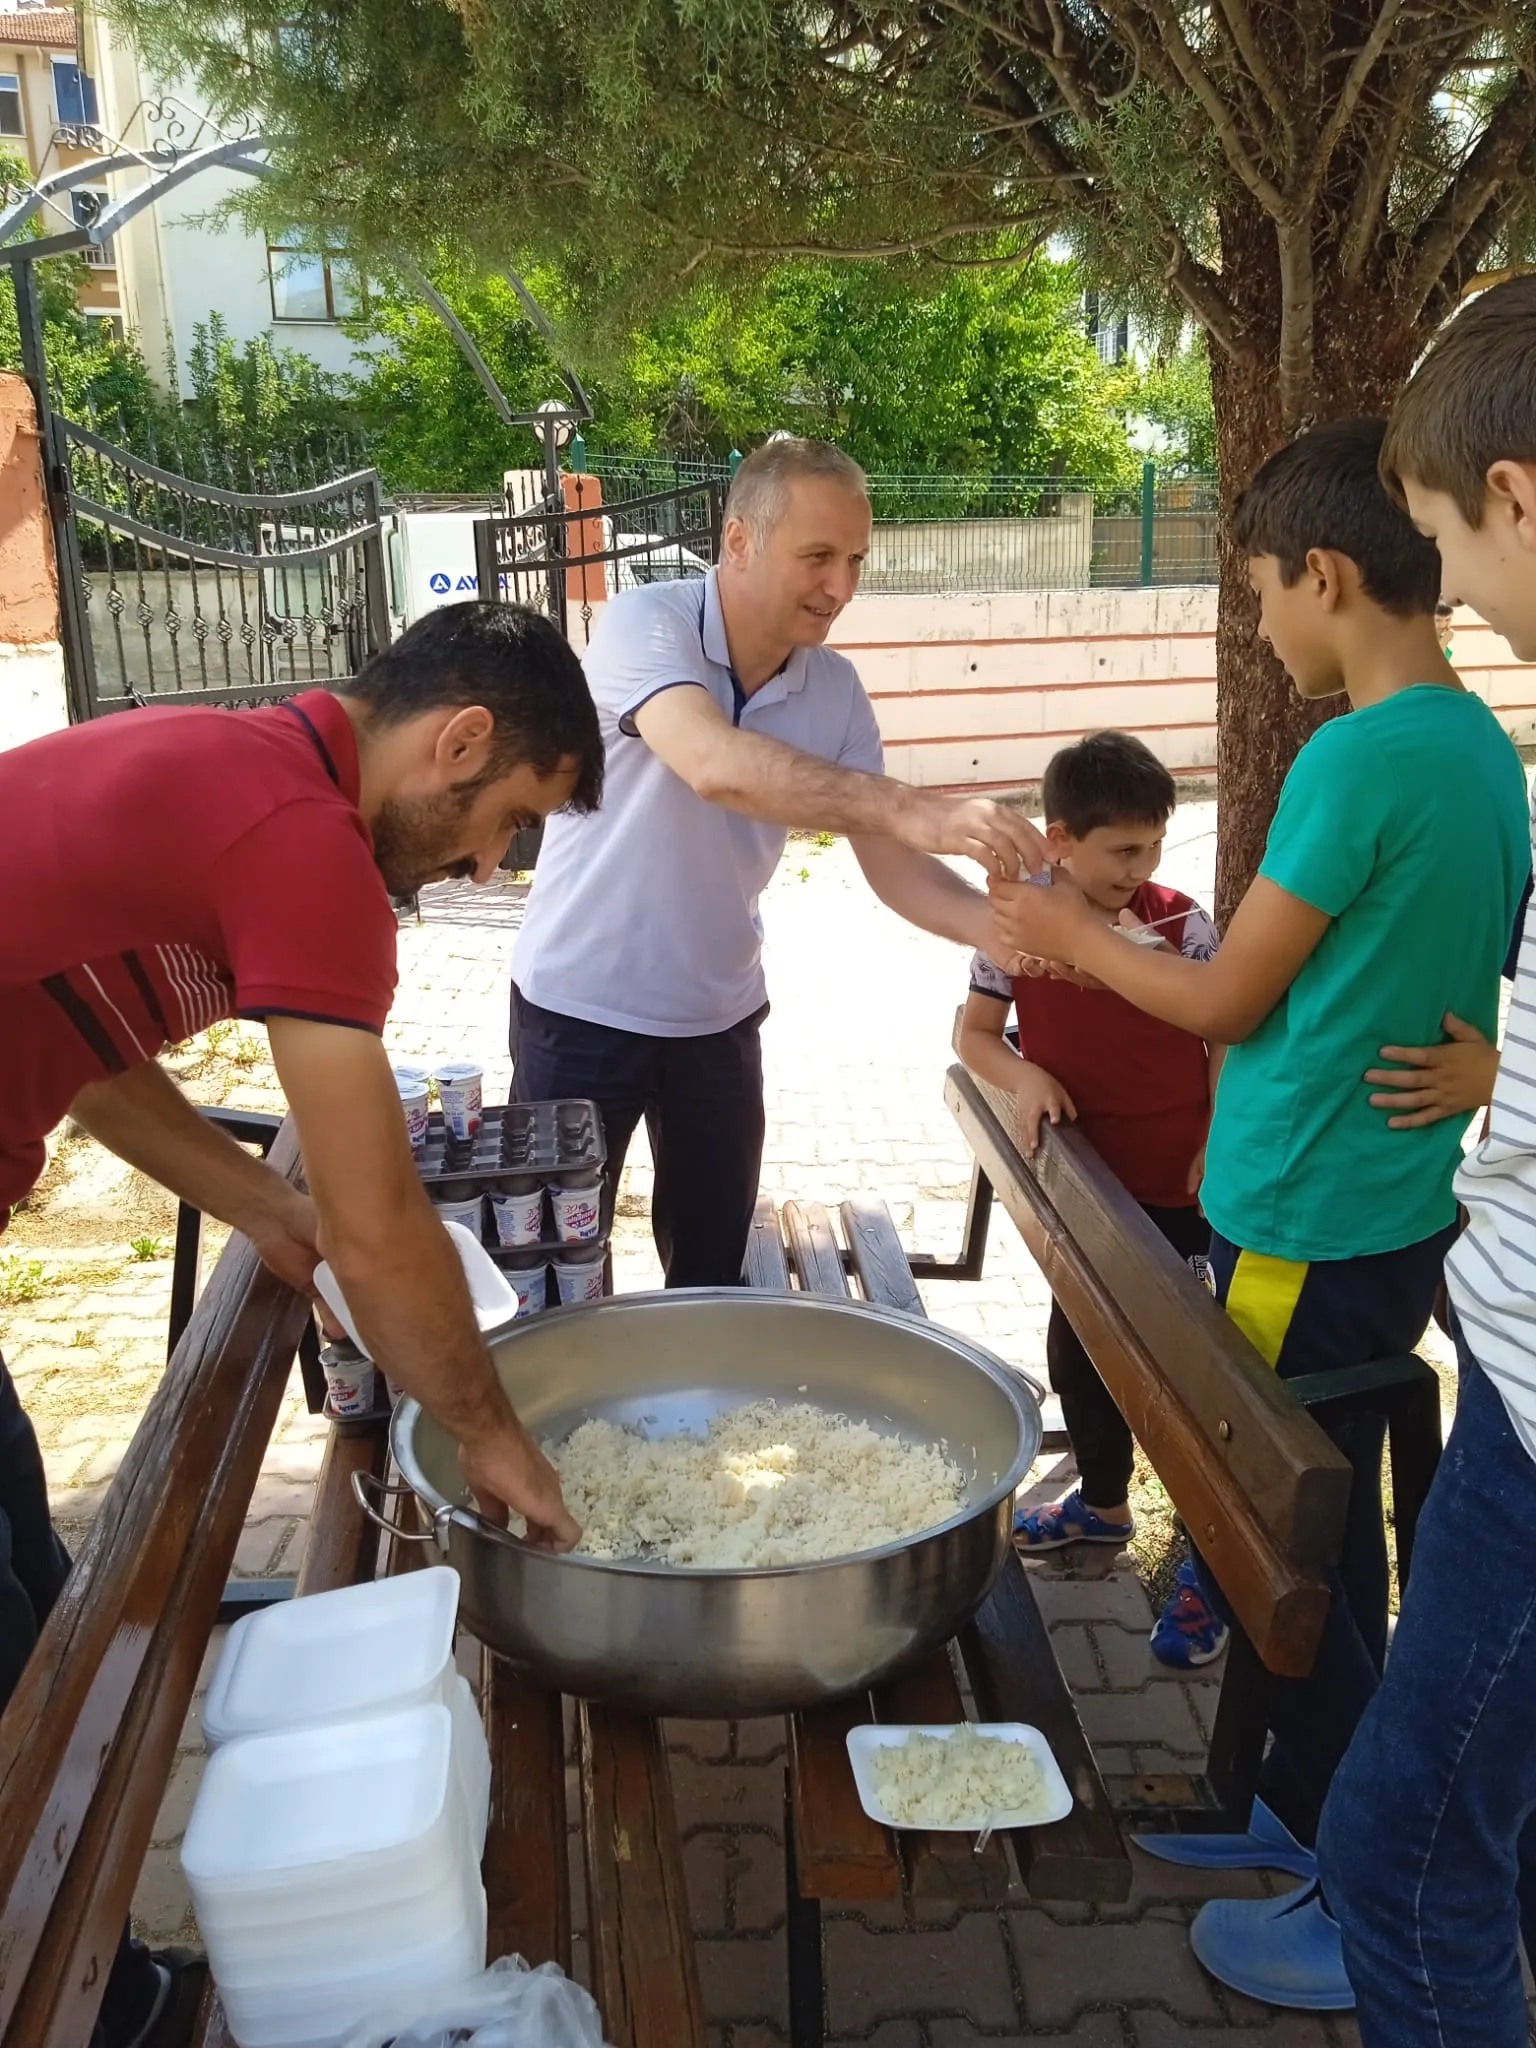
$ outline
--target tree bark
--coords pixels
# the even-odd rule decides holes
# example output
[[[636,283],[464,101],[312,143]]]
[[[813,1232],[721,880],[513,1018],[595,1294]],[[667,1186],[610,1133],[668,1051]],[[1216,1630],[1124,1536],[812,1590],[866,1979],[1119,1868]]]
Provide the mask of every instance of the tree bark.
[[[1308,704],[1298,696],[1278,661],[1258,636],[1258,606],[1249,584],[1247,561],[1230,539],[1230,515],[1235,498],[1264,460],[1304,426],[1327,420],[1383,415],[1406,380],[1423,340],[1416,325],[1396,312],[1389,281],[1374,273],[1351,284],[1332,246],[1315,252],[1316,317],[1311,388],[1299,418],[1284,418],[1277,369],[1282,284],[1273,227],[1246,198],[1224,209],[1220,218],[1224,278],[1240,316],[1246,346],[1238,357],[1212,346],[1212,379],[1222,507],[1217,636],[1219,805],[1216,914],[1223,927],[1256,874],[1281,788],[1295,753],[1323,720],[1348,707],[1346,698]]]

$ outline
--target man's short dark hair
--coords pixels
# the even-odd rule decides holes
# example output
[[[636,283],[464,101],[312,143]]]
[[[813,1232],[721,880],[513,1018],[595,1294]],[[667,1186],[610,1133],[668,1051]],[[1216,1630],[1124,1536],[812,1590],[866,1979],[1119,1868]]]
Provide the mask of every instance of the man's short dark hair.
[[[1142,741],[1124,732],[1110,730],[1092,734],[1055,754],[1047,765],[1041,789],[1046,824],[1060,823],[1073,838],[1081,839],[1096,828],[1119,824],[1164,826],[1176,805],[1177,793],[1173,775]]]
[[[1404,509],[1389,496],[1378,473],[1386,423],[1365,419],[1326,424],[1310,430],[1269,458],[1238,498],[1233,512],[1233,538],[1248,557],[1269,556],[1277,560],[1283,585],[1291,587],[1302,577],[1309,550],[1322,549],[1345,556],[1356,565],[1365,594],[1385,611],[1404,617],[1432,614],[1440,592],[1441,570],[1437,548],[1414,528]]]
[[[1480,528],[1487,502],[1487,471],[1500,460],[1536,464],[1536,276],[1511,279],[1478,295],[1442,330],[1391,413],[1381,457],[1381,471],[1388,489],[1400,502],[1404,478],[1450,497],[1469,526]]]
[[[526,763],[542,780],[574,758],[577,768],[576,783],[565,808],[578,812],[594,811],[602,800],[604,748],[597,715],[580,661],[562,633],[548,619],[523,606],[469,600],[440,608],[424,616],[338,688],[367,705],[370,723],[386,729],[435,709],[483,706],[495,721],[492,751],[481,780],[494,781]]]

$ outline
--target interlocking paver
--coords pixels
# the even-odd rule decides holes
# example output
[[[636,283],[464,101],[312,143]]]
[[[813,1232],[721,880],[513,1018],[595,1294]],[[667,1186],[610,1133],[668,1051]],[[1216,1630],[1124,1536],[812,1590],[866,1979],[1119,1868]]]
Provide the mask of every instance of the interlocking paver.
[[[962,2011],[984,2027],[1005,2028],[1019,2019],[1003,1929],[996,1913],[974,1912],[962,1915],[950,1932],[874,1934],[854,1920],[831,1920],[824,1929],[829,2013],[832,2031],[862,2032],[880,2018]]]
[[[1138,2010],[1131,2018],[1136,2048],[1344,2048],[1345,2043],[1359,2040],[1352,2022],[1345,2023],[1347,2031],[1335,2021],[1304,2013],[1275,2013],[1262,2008],[1249,2008],[1259,2015],[1257,2023],[1225,2024],[1196,2028],[1170,2013]]]
[[[1102,1924],[1065,1928],[1032,1909],[1008,1914],[1027,2019],[1036,2026],[1065,2026],[1086,2005],[1132,2003],[1139,1999],[1155,1998],[1180,2020],[1215,2021],[1223,2017],[1211,1985],[1191,1953],[1183,1918],[1163,1918],[1157,1909],[1132,1924]]]
[[[1118,2014],[1100,2012],[1084,2015],[1069,2032],[1045,2035],[1033,2030],[1028,2033],[982,2033],[968,2020],[945,2018],[929,2021],[930,2048],[1126,2048],[1125,2023]]]

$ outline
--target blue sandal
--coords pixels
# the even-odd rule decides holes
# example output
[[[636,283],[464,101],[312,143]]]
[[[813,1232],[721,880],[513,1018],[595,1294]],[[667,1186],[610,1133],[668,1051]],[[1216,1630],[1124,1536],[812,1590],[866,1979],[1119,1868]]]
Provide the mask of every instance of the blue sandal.
[[[1118,1545],[1127,1543],[1135,1534],[1134,1519],[1118,1522],[1109,1521],[1085,1505],[1078,1490],[1074,1490],[1063,1501],[1016,1512],[1013,1525],[1013,1540],[1016,1547],[1024,1554],[1053,1551],[1079,1542]]]

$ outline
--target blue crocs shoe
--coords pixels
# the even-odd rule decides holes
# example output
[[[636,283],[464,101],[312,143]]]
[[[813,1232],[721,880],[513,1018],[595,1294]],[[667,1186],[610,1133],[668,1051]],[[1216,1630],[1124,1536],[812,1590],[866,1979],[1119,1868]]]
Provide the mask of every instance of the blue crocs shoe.
[[[1063,1501],[1017,1512],[1013,1524],[1013,1542],[1023,1554],[1051,1551],[1080,1542],[1116,1545],[1126,1544],[1135,1534],[1134,1519],[1113,1523],[1084,1505],[1079,1490],[1074,1490]]]
[[[1253,1800],[1249,1829],[1243,1833],[1168,1833],[1132,1835],[1131,1839],[1141,1851],[1162,1861],[1186,1867],[1211,1870],[1272,1869],[1288,1872],[1311,1884],[1317,1877],[1316,1853],[1302,1845],[1260,1799]]]
[[[1191,1927],[1191,1948],[1203,1967],[1222,1983],[1252,1999],[1275,2007],[1316,2011],[1352,2011],[1357,2003],[1345,1970],[1340,1929],[1324,1905],[1316,1883],[1279,1898],[1253,1901],[1219,1900],[1202,1906]]]
[[[1175,1588],[1150,1637],[1151,1653],[1166,1666],[1177,1669],[1196,1669],[1211,1662],[1226,1650],[1230,1631],[1209,1603],[1200,1585],[1193,1560],[1187,1558],[1176,1574]]]

